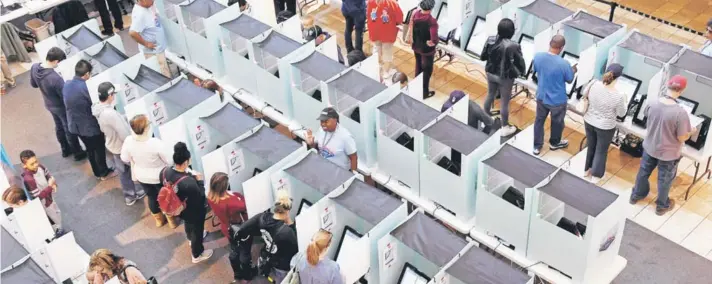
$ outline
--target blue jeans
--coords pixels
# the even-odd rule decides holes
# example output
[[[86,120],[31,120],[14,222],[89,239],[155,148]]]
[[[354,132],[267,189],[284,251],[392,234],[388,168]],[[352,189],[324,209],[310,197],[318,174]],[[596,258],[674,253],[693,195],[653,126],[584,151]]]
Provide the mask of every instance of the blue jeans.
[[[132,179],[130,166],[126,164],[120,159],[120,155],[116,154],[110,153],[110,159],[114,165],[114,169],[119,172],[120,184],[121,182],[124,198],[133,200],[140,196],[145,195],[144,191],[140,185],[135,183]]]
[[[362,51],[363,37],[364,32],[365,28],[365,12],[359,12],[361,13],[345,14],[343,15],[345,19],[345,31],[344,35],[345,45],[348,53],[355,49]],[[352,33],[355,28],[355,42],[352,42]]]
[[[658,167],[658,195],[656,203],[658,209],[667,209],[670,205],[668,196],[672,182],[676,176],[677,170],[677,166],[680,160],[666,161],[659,160],[649,155],[644,151],[641,161],[640,168],[636,178],[636,182],[631,195],[631,200],[637,201],[645,198],[648,194],[650,189],[649,178],[655,168]]]
[[[547,117],[551,112],[551,125],[550,129],[551,133],[549,141],[550,145],[556,145],[560,143],[565,124],[564,125],[564,120],[567,109],[567,105],[566,103],[559,105],[547,105],[541,100],[537,100],[536,116],[534,126],[534,149],[540,149],[543,147],[544,133],[544,124]]]

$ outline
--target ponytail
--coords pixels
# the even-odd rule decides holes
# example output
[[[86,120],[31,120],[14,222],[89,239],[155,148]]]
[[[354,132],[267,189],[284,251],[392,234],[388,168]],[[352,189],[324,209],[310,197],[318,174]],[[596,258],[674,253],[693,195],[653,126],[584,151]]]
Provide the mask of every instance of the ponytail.
[[[617,78],[615,78],[613,73],[612,72],[608,72],[604,74],[603,77],[602,82],[603,80],[604,85],[609,85]]]
[[[321,258],[322,253],[328,248],[331,242],[332,234],[324,229],[320,229],[315,235],[310,243],[307,247],[306,255],[308,263],[313,266],[317,265]]]

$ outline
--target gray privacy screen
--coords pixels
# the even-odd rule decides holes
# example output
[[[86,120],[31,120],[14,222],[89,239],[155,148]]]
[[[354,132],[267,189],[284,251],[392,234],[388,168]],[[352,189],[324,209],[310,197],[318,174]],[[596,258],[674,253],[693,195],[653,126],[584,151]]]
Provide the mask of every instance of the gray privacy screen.
[[[514,268],[500,259],[496,258],[489,253],[478,247],[473,246],[465,253],[452,265],[445,271],[451,276],[467,284],[523,284],[528,282],[530,278],[527,274],[520,270]]]
[[[434,124],[423,131],[423,134],[445,145],[456,150],[464,155],[467,155],[471,153],[489,138],[489,136],[480,131],[449,116],[445,116]]]
[[[674,44],[670,42],[661,40],[638,32],[636,31],[629,36],[624,42],[619,45],[621,47],[650,58],[666,63],[672,59],[682,48],[682,46]]]
[[[529,188],[533,187],[538,184],[556,171],[556,167],[509,144],[505,144],[495,155],[483,161],[483,163],[523,184]]]
[[[392,231],[391,235],[440,268],[449,262],[466,246],[467,242],[453,233],[436,221],[420,212],[418,212],[405,222]]]
[[[301,145],[294,140],[290,139],[271,128],[267,127],[261,127],[258,131],[247,138],[238,142],[240,147],[247,150],[261,158],[266,160],[271,164],[275,164],[298,149]]]
[[[181,7],[183,7],[188,12],[193,15],[204,19],[208,18],[226,8],[226,7],[219,3],[211,0],[195,0]]]
[[[671,64],[684,70],[712,79],[712,58],[699,53],[692,50],[686,50],[675,63]]]
[[[164,101],[168,101],[182,109],[181,113],[186,111],[215,94],[206,89],[197,86],[192,82],[183,78],[179,82],[156,94]]]
[[[282,58],[297,49],[302,45],[294,40],[273,30],[266,39],[256,45],[271,55],[278,58]]]
[[[526,6],[521,8],[522,10],[527,12],[541,19],[546,21],[551,24],[556,23],[573,14],[574,12],[564,7],[552,2],[548,0],[535,0],[535,1]]]
[[[377,225],[382,220],[398,208],[402,203],[402,201],[357,179],[355,179],[344,193],[332,199],[333,200],[358,216],[364,219],[373,226]]]
[[[246,14],[242,14],[235,19],[221,24],[221,26],[233,33],[234,33],[245,39],[251,39],[260,34],[270,29],[271,27],[252,17]]]
[[[605,20],[582,11],[575,15],[572,19],[565,22],[563,24],[574,28],[601,38],[604,38],[612,34],[623,27],[615,23],[611,22]]]
[[[381,112],[415,130],[420,130],[433,120],[435,120],[440,113],[428,106],[414,99],[407,95],[401,93],[392,100],[385,104],[378,107]]]
[[[95,59],[103,65],[108,68],[110,68],[122,62],[129,57],[126,55],[111,44],[105,41],[102,48],[99,52],[92,56]]]
[[[16,267],[5,272],[0,275],[3,283],[54,283],[54,280],[41,269],[32,259],[28,258],[22,263]],[[0,249],[0,261],[1,269],[5,269],[29,254],[3,227],[0,237],[1,246]]]
[[[128,80],[135,84],[139,86],[148,92],[151,92],[156,89],[170,82],[170,79],[161,73],[150,68],[142,64],[139,68],[136,77],[132,79],[124,74]]]
[[[295,165],[291,166],[284,171],[309,186],[319,191],[325,195],[329,193],[344,183],[354,175],[352,173],[323,158],[317,154],[310,152],[307,156]]]
[[[97,35],[82,24],[76,32],[67,37],[63,36],[65,40],[80,50],[83,50],[98,43],[102,42],[101,37]]]
[[[324,55],[316,51],[303,60],[292,64],[300,70],[320,81],[325,81],[331,78],[341,72],[347,69],[346,67],[338,62]]]
[[[332,86],[341,92],[345,93],[354,98],[362,102],[366,102],[371,98],[386,89],[386,86],[379,82],[355,70],[351,69],[347,73],[328,83],[329,86]]]
[[[11,236],[4,227],[0,229],[1,233],[0,238],[1,247],[0,248],[0,270],[2,270],[9,267],[16,262],[29,254],[27,250]],[[3,273],[3,281],[5,275]]]
[[[596,217],[619,197],[618,195],[589,182],[570,173],[562,170],[555,175],[549,183],[539,188],[539,190],[590,216]]]
[[[207,117],[200,118],[212,127],[216,129],[230,139],[233,139],[251,130],[258,125],[260,121],[248,115],[232,104],[228,103],[221,108],[221,109]]]

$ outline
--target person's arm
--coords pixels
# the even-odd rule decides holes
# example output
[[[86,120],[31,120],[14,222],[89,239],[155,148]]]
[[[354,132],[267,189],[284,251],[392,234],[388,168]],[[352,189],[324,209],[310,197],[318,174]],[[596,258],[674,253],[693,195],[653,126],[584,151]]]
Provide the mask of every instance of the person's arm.
[[[110,111],[107,113],[109,116],[109,121],[108,119],[109,124],[117,133],[120,139],[121,140],[125,140],[130,134],[130,127],[127,122],[122,115],[115,111]]]
[[[57,77],[52,79],[54,80],[51,83],[54,90],[54,92],[49,92],[49,95],[54,95],[58,96],[57,100],[64,102],[64,95],[63,88],[64,90],[65,81],[58,74]]]
[[[316,149],[317,151],[319,150],[318,143],[317,143],[314,135],[313,134],[311,129],[308,129],[306,132],[306,142],[308,147],[311,148]],[[316,137],[321,137],[324,135],[322,130],[321,129],[317,131]]]
[[[131,155],[129,149],[131,146],[132,142],[129,141],[130,137],[127,137],[124,141],[123,145],[121,150],[120,157],[123,162],[127,164],[131,164],[132,160]]]
[[[358,162],[357,153],[356,142],[350,135],[345,144],[345,148],[344,150],[347,155],[348,155],[350,162],[350,170],[352,171],[356,171],[357,169]]]
[[[240,229],[238,233],[238,238],[243,239],[249,236],[255,235],[256,233],[259,229],[259,219],[263,217],[261,216],[265,213],[263,212],[253,216],[244,222],[240,227]]]
[[[144,39],[140,34],[146,27],[146,25],[143,21],[143,17],[132,17],[132,23],[129,30],[129,36],[135,41],[139,44],[147,48],[152,49],[156,47],[155,43],[149,42]]]
[[[524,74],[527,72],[526,67],[526,63],[523,57],[523,53],[519,44],[516,44],[514,49],[513,52],[514,65],[517,70],[519,74]]]
[[[39,86],[35,80],[34,76],[30,76],[31,82],[31,87],[36,88],[40,87]],[[33,69],[34,71],[35,66],[33,66],[30,71],[32,75],[32,73]],[[39,64],[38,62],[37,64]]]
[[[125,271],[126,277],[129,283],[130,284],[147,284],[147,281],[142,273],[136,268],[132,266],[125,269]]]
[[[436,46],[439,41],[438,31],[439,25],[436,19],[431,16],[430,36],[430,41],[427,42],[428,46]]]
[[[626,99],[625,95],[620,94],[620,100],[618,104],[617,105],[617,116],[619,117],[623,117],[626,115],[628,106],[627,105]]]
[[[680,117],[677,121],[677,133],[678,139],[680,143],[683,143],[690,138],[691,134],[696,130],[691,127],[691,126],[688,114],[684,112],[681,111]]]
[[[335,273],[332,273],[332,278],[330,283],[333,284],[344,284],[344,280],[342,274],[340,270],[340,267],[337,262],[336,265],[336,269]]]
[[[564,67],[564,72],[565,80],[567,83],[571,83],[574,79],[575,72],[574,67],[569,65],[567,60],[566,62],[565,59],[564,62],[566,63],[566,67]]]
[[[492,40],[492,37],[488,37],[482,51],[481,50],[480,56],[480,60],[484,61],[485,62],[489,60],[489,53],[494,42],[494,40]]]
[[[400,25],[403,21],[403,16],[404,18],[403,12],[399,5],[398,4],[394,2],[392,6],[394,15],[394,19],[393,19],[396,26]]]

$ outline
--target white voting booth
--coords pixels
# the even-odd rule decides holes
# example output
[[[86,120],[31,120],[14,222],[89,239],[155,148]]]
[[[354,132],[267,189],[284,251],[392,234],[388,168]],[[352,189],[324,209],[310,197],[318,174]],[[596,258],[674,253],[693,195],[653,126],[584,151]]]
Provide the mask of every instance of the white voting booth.
[[[380,272],[380,279],[377,283],[409,284],[414,283],[429,283],[442,268],[466,248],[467,242],[430,217],[418,210],[410,215],[406,221],[402,223],[389,234],[378,240],[378,249]]]
[[[220,74],[222,71],[222,63],[219,57],[215,56],[215,50],[219,48],[219,31],[217,28],[220,19],[212,19],[211,17],[227,7],[213,0],[190,0],[179,5],[180,13],[178,19],[183,28],[183,35],[186,42],[190,62],[195,64],[209,72]]]
[[[456,27],[451,40],[452,44],[469,55],[479,59],[489,36],[493,36],[497,34],[496,26],[502,18],[502,15],[510,15],[503,11],[512,9],[518,6],[516,2],[523,2],[520,0],[505,1],[495,0],[475,0],[473,1],[464,1],[464,13],[461,25]]]
[[[438,36],[441,41],[446,43],[453,39],[455,35],[460,28],[462,23],[463,15],[465,12],[465,5],[471,5],[471,1],[459,0],[437,0],[433,9],[432,12],[438,23]]]
[[[205,176],[210,177],[217,172],[223,172],[228,174],[231,191],[240,192],[244,195],[260,199],[263,195],[272,196],[270,186],[269,175],[282,165],[293,161],[306,153],[306,148],[272,129],[262,124],[257,127],[247,128],[243,131],[238,130],[233,119],[224,114],[211,118],[210,124],[221,129],[223,138],[229,138],[228,142],[223,143],[220,147],[202,157],[202,162]],[[206,183],[206,190],[210,187]]]
[[[500,139],[499,135],[490,136],[452,117],[449,113],[445,113],[433,124],[427,127],[422,131],[423,135],[422,152],[419,161],[420,189],[420,195],[435,202],[451,212],[459,219],[467,222],[475,216],[477,169],[480,161],[486,154],[498,148],[500,144]],[[467,106],[469,99],[464,99],[457,103]]]
[[[628,261],[618,255],[628,209],[627,196],[620,196],[585,180],[566,170],[560,170],[547,178],[535,188],[526,192],[532,213],[528,241],[527,257],[534,261],[540,261],[571,277],[574,283],[610,283],[623,269]]]
[[[474,242],[469,242],[464,252],[443,267],[436,275],[431,283],[471,284],[488,283],[517,284],[534,283],[531,276],[519,269],[515,268],[509,263],[507,263],[488,252],[482,249]]]
[[[35,44],[35,48],[40,61],[45,61],[47,53],[52,47],[58,47],[63,50],[68,58],[76,54],[80,51],[84,50],[98,43],[102,42],[102,39],[98,22],[96,19],[89,19],[81,24],[62,31],[62,32],[49,37]]]
[[[119,35],[115,35],[102,42],[102,41],[96,43],[75,53],[59,63],[55,70],[64,80],[72,80],[75,76],[75,68],[77,63],[83,59],[90,62],[93,67],[91,74],[94,76],[102,72],[107,67],[98,62],[97,57],[101,57],[108,64],[119,62],[128,58],[125,54],[123,43]],[[95,42],[89,37],[79,37],[75,40],[83,42]]]
[[[299,248],[304,253],[314,234],[323,228],[333,233],[332,242],[327,253],[327,257],[336,261],[342,267],[349,268],[340,270],[345,283],[355,283],[362,278],[372,283],[379,283],[378,246],[378,240],[392,231],[398,225],[407,218],[407,209],[405,203],[398,199],[357,179],[352,179],[349,184],[330,193],[307,209],[303,209],[296,219]]]
[[[104,82],[111,82],[115,87],[115,91],[117,95],[117,110],[123,113],[123,108],[128,102],[132,101],[139,95],[138,90],[127,78],[125,74],[137,74],[143,64],[147,64],[155,69],[159,69],[157,58],[153,57],[148,59],[145,58],[144,54],[139,53],[129,58],[110,44],[105,44],[101,51],[92,57],[95,64],[95,69],[100,66],[102,71],[96,75],[92,75],[86,82],[92,101],[95,103],[99,102],[98,86]]]
[[[478,176],[476,206],[476,228],[494,236],[521,254],[525,254],[527,250],[530,217],[533,206],[532,200],[527,198],[529,192],[550,175],[556,171],[556,167],[515,147],[507,142],[497,151],[489,154],[483,158],[478,169]]]
[[[159,17],[159,21],[164,31],[164,34],[166,38],[166,48],[170,51],[190,61],[188,43],[186,40],[186,35],[183,30],[182,12],[179,5],[188,2],[188,0],[155,0],[153,10],[154,8]]]
[[[116,109],[121,113],[125,113],[125,107],[129,104],[140,98],[169,83],[171,79],[167,77],[160,72],[160,67],[156,56],[142,61],[138,66],[130,64],[123,65],[121,68],[115,69],[116,72],[122,72],[121,75],[114,73],[114,69],[110,70],[112,74],[111,81],[117,89],[116,92]],[[103,76],[102,72],[99,76]]]
[[[377,136],[377,147],[378,169],[388,173],[409,187],[416,193],[420,192],[419,160],[423,150],[423,135],[421,131],[427,126],[431,125],[440,114],[438,111],[406,94],[400,93],[388,102],[378,107],[377,114],[378,131]]]
[[[300,58],[291,64],[289,69],[293,107],[293,118],[298,122],[308,129],[318,129],[319,125],[317,118],[322,109],[328,106],[328,97],[321,94],[328,88],[325,82],[341,73],[346,71],[347,67],[335,60],[317,50],[309,54],[301,54]],[[335,44],[335,38],[332,37],[331,41]],[[328,44],[328,40],[321,45]]]

